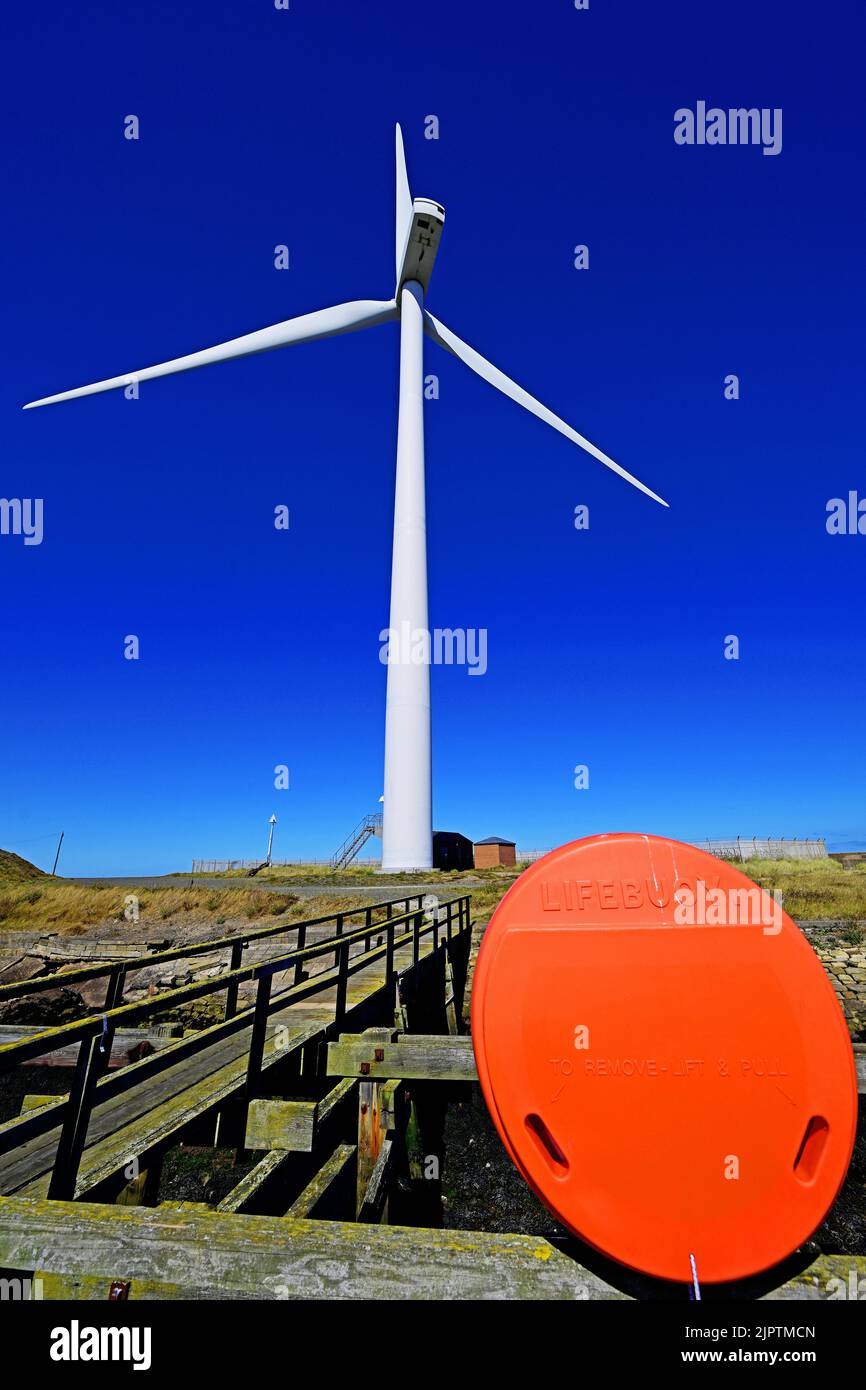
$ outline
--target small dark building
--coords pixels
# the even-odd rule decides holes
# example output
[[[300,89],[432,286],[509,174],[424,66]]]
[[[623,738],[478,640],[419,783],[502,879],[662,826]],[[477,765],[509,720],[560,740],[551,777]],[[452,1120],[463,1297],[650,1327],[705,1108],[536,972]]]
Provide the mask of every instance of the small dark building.
[[[516,865],[516,843],[494,835],[474,844],[474,862],[476,868],[494,867],[500,865]]]
[[[433,846],[433,868],[446,871],[471,869],[474,865],[472,842],[465,835],[455,832],[434,831],[432,836]]]

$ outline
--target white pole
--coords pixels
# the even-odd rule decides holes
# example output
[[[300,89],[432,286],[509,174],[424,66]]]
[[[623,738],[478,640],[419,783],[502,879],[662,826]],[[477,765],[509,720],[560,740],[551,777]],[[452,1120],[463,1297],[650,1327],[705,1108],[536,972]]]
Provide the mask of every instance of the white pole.
[[[276,817],[272,813],[272,817],[269,820],[269,833],[266,865],[270,866],[272,854],[272,845],[274,832],[274,828],[276,823]]]
[[[430,640],[428,622],[423,399],[423,289],[413,280],[402,286],[399,408],[386,710],[382,870],[429,869],[432,865],[431,726],[430,717]]]

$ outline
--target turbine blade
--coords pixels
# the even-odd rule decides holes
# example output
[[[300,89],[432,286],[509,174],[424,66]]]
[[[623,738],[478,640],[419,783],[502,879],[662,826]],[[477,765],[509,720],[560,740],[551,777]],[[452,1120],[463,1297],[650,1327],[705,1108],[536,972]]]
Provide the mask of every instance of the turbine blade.
[[[396,192],[395,215],[395,242],[396,274],[399,279],[402,268],[412,216],[413,205],[409,185],[401,127],[397,123],[396,130]]]
[[[235,358],[367,328],[394,318],[398,315],[396,301],[359,300],[306,314],[197,352],[149,367],[27,403],[23,408],[30,409],[93,394]]]
[[[667,508],[669,504],[606,455],[459,338],[425,309],[424,316],[425,331],[437,343],[460,359],[485,380],[559,432],[648,496]]]

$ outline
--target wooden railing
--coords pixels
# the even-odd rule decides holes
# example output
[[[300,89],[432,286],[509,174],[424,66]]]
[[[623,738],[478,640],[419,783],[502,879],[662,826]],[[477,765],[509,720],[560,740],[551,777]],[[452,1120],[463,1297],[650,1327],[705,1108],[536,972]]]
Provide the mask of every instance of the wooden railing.
[[[124,976],[143,968],[212,953],[224,948],[231,949],[231,968],[240,967],[244,946],[291,932],[298,932],[297,946],[303,946],[308,929],[334,922],[336,935],[342,934],[344,924],[348,919],[364,915],[366,925],[371,925],[373,912],[385,911],[389,917],[402,905],[405,912],[421,909],[424,901],[422,895],[413,895],[302,921],[276,924],[243,933],[223,936],[119,961],[97,963],[72,969],[61,968],[51,973],[0,986],[0,1003],[34,993],[86,982],[104,976],[109,978],[105,1007],[120,997],[114,978],[119,975],[121,994]]]
[[[418,964],[422,940],[432,935],[432,950],[472,929],[468,894],[425,909],[418,895],[292,924],[259,929],[239,937],[225,937],[123,962],[83,967],[0,988],[0,998],[19,997],[39,990],[107,976],[107,991],[104,1010],[75,1021],[46,1029],[27,1038],[0,1046],[0,1073],[74,1043],[80,1046],[68,1098],[44,1105],[0,1126],[0,1155],[8,1152],[62,1125],[48,1195],[62,1200],[74,1197],[78,1170],[93,1109],[241,1030],[250,1028],[245,1093],[255,1097],[261,1076],[267,1021],[271,1012],[337,987],[333,1028],[339,1031],[345,1018],[349,977],[384,958],[386,986],[395,981],[395,951],[412,946],[412,964]],[[223,1021],[177,1040],[157,1052],[107,1076],[106,1071],[116,1028],[136,1025],[158,1013],[223,991],[227,995]],[[120,1003],[127,974],[147,966],[206,953],[227,946],[232,951],[229,971],[213,979],[187,984],[126,1005]],[[255,965],[242,966],[244,946],[291,930],[298,932],[295,948]],[[256,982],[256,1003],[238,1012],[238,986]],[[307,947],[309,928],[334,922],[334,934]],[[333,965],[308,978],[305,965],[332,953]],[[274,976],[292,971],[292,984],[273,994]],[[346,931],[347,919],[364,914],[363,925]],[[373,913],[384,910],[384,917],[374,921]]]

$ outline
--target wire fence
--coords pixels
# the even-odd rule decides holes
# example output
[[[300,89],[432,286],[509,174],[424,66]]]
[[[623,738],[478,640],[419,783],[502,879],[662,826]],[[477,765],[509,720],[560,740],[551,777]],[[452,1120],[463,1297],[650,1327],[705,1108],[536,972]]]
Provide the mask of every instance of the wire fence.
[[[825,839],[765,839],[737,837],[733,839],[695,842],[697,846],[720,858],[743,861],[751,858],[774,859],[815,859],[828,857]]]
[[[783,839],[736,837],[727,839],[706,839],[692,844],[719,858],[741,862],[752,858],[775,859],[815,859],[828,857],[825,839]],[[525,849],[519,848],[516,852],[517,863],[532,863],[552,851],[548,849]]]
[[[828,858],[825,839],[783,839],[736,837],[727,839],[706,839],[692,844],[719,858],[741,862],[750,859],[813,859]],[[215,859],[207,860],[192,860],[192,874],[221,873],[254,869],[263,865],[264,861],[252,859],[219,860]],[[301,859],[272,859],[272,867],[306,866],[333,866],[332,858],[318,859],[305,858]],[[550,848],[536,849],[517,848],[516,853],[517,864],[533,863],[551,852]],[[382,859],[365,857],[354,860],[355,865],[361,867],[378,867]]]
[[[196,874],[222,873],[255,869],[266,866],[266,861],[261,859],[193,859],[191,873]],[[332,858],[318,858],[304,857],[296,859],[271,859],[271,867],[323,866],[332,867]],[[354,861],[357,865],[368,866],[376,866],[381,860],[361,858]]]

